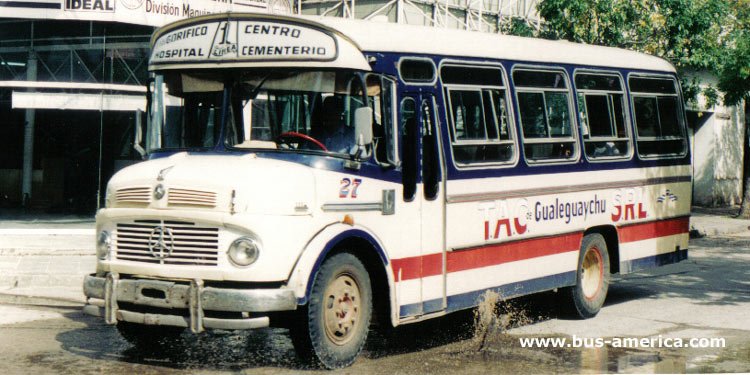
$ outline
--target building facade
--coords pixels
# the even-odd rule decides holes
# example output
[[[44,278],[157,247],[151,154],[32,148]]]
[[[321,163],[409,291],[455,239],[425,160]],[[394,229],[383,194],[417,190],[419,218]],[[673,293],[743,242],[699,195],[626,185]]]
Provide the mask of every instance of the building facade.
[[[142,159],[133,147],[134,129],[145,106],[149,41],[155,27],[183,18],[204,14],[231,11],[268,11],[267,3],[248,0],[23,0],[0,3],[0,208],[26,207],[50,212],[91,214],[100,206],[107,181],[116,170]]]
[[[748,118],[748,106],[742,104],[735,106],[726,106],[719,104],[707,107],[705,98],[700,97],[698,101],[689,105],[687,111],[688,123],[692,131],[692,148],[694,172],[693,201],[695,205],[712,207],[740,205],[742,198],[742,191],[744,182],[743,169],[745,146],[746,129]],[[714,76],[704,73],[694,73],[704,87],[710,85],[716,86],[718,80]]]
[[[144,120],[149,40],[154,28],[179,19],[210,13],[244,11],[291,13],[364,19],[376,22],[395,22],[487,32],[503,32],[519,21],[539,30],[542,22],[536,11],[537,0],[110,0],[21,0],[0,3],[0,208],[29,208],[62,213],[92,213],[101,205],[107,180],[118,170],[142,159],[133,147],[134,131],[137,123]],[[699,103],[688,110],[695,169],[694,203],[711,206],[739,204],[741,198],[743,149],[745,118],[744,107],[707,107]],[[704,82],[711,82],[712,77],[700,76]]]

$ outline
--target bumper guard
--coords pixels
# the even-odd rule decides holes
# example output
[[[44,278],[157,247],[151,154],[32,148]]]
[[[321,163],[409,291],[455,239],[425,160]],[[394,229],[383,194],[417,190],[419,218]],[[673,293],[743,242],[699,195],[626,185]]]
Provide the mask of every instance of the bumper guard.
[[[82,311],[89,315],[103,317],[108,324],[115,324],[119,321],[124,321],[149,325],[162,325],[189,328],[196,334],[207,329],[228,329],[232,330],[251,329],[267,327],[270,322],[268,316],[237,319],[211,318],[205,316],[204,310],[229,312],[256,313],[297,310],[297,301],[292,290],[280,289],[232,289],[205,287],[203,280],[194,279],[187,285],[168,281],[145,279],[119,279],[118,273],[109,273],[105,278],[89,274],[84,280],[84,293],[87,298],[87,302]],[[124,302],[139,305],[159,308],[188,309],[189,317],[181,315],[142,313],[119,309],[118,302]],[[91,299],[103,300],[103,304],[93,304]]]

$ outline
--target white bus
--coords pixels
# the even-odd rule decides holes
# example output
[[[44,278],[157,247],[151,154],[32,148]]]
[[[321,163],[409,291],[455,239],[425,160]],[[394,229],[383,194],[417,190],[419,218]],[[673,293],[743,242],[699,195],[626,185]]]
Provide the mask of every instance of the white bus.
[[[397,326],[476,306],[489,290],[506,298],[559,289],[582,318],[594,317],[604,303],[611,275],[687,260],[692,171],[682,98],[674,67],[660,58],[619,49],[462,31],[338,19],[247,14],[219,14],[179,21],[159,29],[152,38],[148,121],[141,137],[149,159],[118,172],[107,185],[106,207],[97,213],[97,271],[85,279],[86,313],[101,316],[133,344],[147,346],[189,330],[196,333],[211,329],[252,329],[270,326],[287,326],[300,356],[331,369],[350,365],[360,353],[371,325]]]

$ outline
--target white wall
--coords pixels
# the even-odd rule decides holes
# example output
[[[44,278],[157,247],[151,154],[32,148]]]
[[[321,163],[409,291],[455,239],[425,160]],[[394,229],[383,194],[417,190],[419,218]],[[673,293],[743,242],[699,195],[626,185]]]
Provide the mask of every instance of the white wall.
[[[720,104],[710,108],[706,107],[704,98],[700,98],[699,103],[686,108],[690,111],[698,112],[699,116],[698,126],[694,131],[693,137],[694,183],[693,204],[704,206],[727,206],[740,204],[741,200],[744,137],[745,133],[745,122],[744,105],[726,107]],[[696,74],[702,82],[715,84],[716,78],[706,74]]]

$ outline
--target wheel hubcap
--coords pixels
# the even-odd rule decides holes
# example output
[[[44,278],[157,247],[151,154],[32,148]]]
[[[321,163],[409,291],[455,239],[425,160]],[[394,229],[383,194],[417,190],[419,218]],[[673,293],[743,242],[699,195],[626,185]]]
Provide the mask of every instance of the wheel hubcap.
[[[589,300],[591,300],[595,298],[599,292],[601,286],[603,274],[603,261],[599,250],[596,246],[588,249],[584,255],[581,270],[581,285],[584,296]]]
[[[342,345],[348,342],[352,337],[359,320],[360,302],[360,292],[359,287],[355,280],[349,275],[344,274],[336,277],[334,281],[326,288],[326,299],[324,315],[325,323],[325,331],[328,338],[334,343],[338,345]]]

